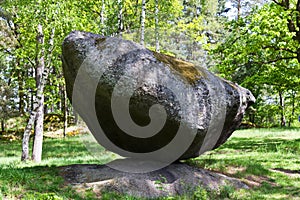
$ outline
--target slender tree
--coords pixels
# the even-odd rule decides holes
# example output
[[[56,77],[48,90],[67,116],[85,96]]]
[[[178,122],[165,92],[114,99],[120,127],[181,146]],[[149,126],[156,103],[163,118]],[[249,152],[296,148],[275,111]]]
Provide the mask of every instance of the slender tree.
[[[237,20],[239,20],[241,15],[241,0],[237,0]]]
[[[105,0],[102,0],[101,3],[102,3],[101,7],[100,18],[100,25],[101,33],[104,34],[105,32],[105,8],[106,8],[105,4]]]
[[[43,127],[44,113],[44,86],[45,85],[41,84],[42,79],[42,75],[45,68],[45,61],[44,38],[43,27],[40,23],[38,26],[36,47],[36,54],[37,52],[36,61],[36,88],[41,91],[37,91],[37,93],[40,93],[38,107],[36,112],[34,128],[34,142],[32,156],[32,160],[36,162],[41,162],[42,155],[43,133],[44,125]]]
[[[283,91],[280,91],[279,94],[280,110],[281,119],[280,117],[281,121],[281,126],[284,127],[286,126],[285,110],[285,101],[283,93]]]
[[[156,52],[160,52],[159,34],[159,0],[155,0],[155,42]]]
[[[66,131],[68,124],[68,109],[67,98],[67,94],[66,89],[67,88],[63,87],[63,99],[62,97],[63,101],[63,122],[64,120],[63,129],[63,134],[65,138],[66,136]]]
[[[140,44],[144,46],[145,44],[145,29],[146,13],[146,0],[142,0],[141,15],[141,31],[140,40]]]
[[[118,27],[118,33],[119,37],[122,37],[123,27],[123,0],[118,0],[118,24],[117,23]]]

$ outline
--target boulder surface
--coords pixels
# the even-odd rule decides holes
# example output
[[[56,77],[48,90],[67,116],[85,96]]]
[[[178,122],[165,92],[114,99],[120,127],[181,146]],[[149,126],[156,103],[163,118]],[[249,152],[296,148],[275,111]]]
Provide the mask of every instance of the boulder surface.
[[[216,148],[225,142],[235,129],[239,127],[247,107],[256,101],[250,91],[236,84],[223,79],[216,76],[203,67],[166,55],[154,52],[131,41],[84,32],[74,31],[65,38],[62,49],[63,70],[67,88],[68,97],[99,143],[109,150],[125,157],[132,157],[171,162],[178,160],[196,157],[205,152]]]

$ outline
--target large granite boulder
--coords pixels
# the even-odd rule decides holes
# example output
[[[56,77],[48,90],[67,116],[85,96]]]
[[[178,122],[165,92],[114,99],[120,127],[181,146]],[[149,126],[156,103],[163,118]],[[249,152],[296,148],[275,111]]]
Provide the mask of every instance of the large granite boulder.
[[[131,41],[123,40],[119,38],[107,37],[85,32],[74,31],[67,36],[63,43],[63,68],[67,89],[67,94],[73,105],[85,122],[98,142],[106,148],[125,157],[131,157],[139,159],[156,160],[168,162],[196,157],[205,152],[216,148],[225,142],[239,125],[248,106],[256,101],[250,91],[236,84],[223,79],[216,76],[203,67],[166,55],[154,52]]]

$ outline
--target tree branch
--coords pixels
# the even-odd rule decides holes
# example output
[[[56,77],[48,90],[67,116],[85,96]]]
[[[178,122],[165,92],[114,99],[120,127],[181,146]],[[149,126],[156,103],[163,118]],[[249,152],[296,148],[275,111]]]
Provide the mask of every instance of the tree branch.
[[[247,34],[248,30],[247,30],[244,32],[239,34],[239,36],[234,39],[232,40],[234,41],[231,41],[227,43],[227,42],[222,44],[223,48],[221,50],[222,53],[226,48],[227,50],[228,46],[230,47],[236,43],[240,38],[246,34]]]
[[[55,28],[52,28],[51,37],[50,35],[49,44],[50,46],[48,50],[48,61],[46,65],[46,68],[49,68],[51,64],[52,60],[52,56],[54,48],[54,42],[55,32]]]
[[[262,49],[266,49],[271,48],[269,49],[279,50],[280,52],[280,50],[289,52],[295,54],[297,54],[297,52],[290,49],[285,48],[281,48],[272,46],[265,46],[263,47],[262,48]]]
[[[272,1],[278,5],[283,6],[283,2],[279,2],[276,0],[274,0]]]
[[[29,61],[33,68],[35,67],[35,64],[29,57],[25,58]]]
[[[297,33],[296,31],[296,36],[299,43],[300,43],[300,0],[297,1],[296,9],[298,12],[296,14],[296,24],[298,28]]]
[[[13,53],[7,49],[0,49],[0,51],[6,53],[10,55],[13,55]]]
[[[5,11],[1,8],[0,9],[0,17],[6,20],[7,21],[11,21],[11,17],[9,13]]]
[[[286,60],[297,59],[297,56],[292,56],[290,57],[280,57],[272,60],[266,61],[248,61],[248,63],[250,62],[252,64],[262,65],[267,64],[275,63],[282,60]],[[247,65],[247,63],[243,63],[239,65],[236,66],[239,67],[245,67],[243,66]]]
[[[256,62],[258,61],[254,61],[251,63],[258,64],[269,64],[277,62],[282,60],[286,60],[297,59],[297,56],[292,56],[290,57],[280,57],[272,60],[266,61]]]

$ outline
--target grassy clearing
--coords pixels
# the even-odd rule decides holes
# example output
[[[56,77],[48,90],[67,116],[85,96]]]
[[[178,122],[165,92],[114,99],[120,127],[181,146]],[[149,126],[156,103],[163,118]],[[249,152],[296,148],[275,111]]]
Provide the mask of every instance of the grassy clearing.
[[[90,155],[85,146],[81,141],[79,137],[70,137],[63,139],[64,138],[57,139],[45,138],[43,152],[43,162],[39,165],[30,162],[24,163],[20,162],[21,154],[21,141],[0,141],[0,199],[4,198],[9,199],[94,199],[96,198],[90,190],[83,193],[78,193],[71,188],[64,185],[64,180],[59,175],[57,168],[59,166],[74,164],[79,164],[83,163],[88,164],[94,163],[99,164],[105,164],[113,159],[112,153],[106,152],[103,148],[103,154],[101,158],[97,159]]]
[[[223,173],[243,180],[252,186],[252,190],[247,190],[231,193],[232,198],[241,199],[300,199],[300,129],[253,129],[251,130],[244,130],[236,131],[227,143],[226,143],[216,150],[209,152],[201,157],[187,161],[192,165]]]
[[[251,190],[246,190],[236,191],[230,187],[225,187],[217,193],[213,193],[200,188],[194,193],[179,197],[169,197],[163,199],[277,199],[299,199],[300,195],[300,129],[253,129],[251,130],[243,130],[235,132],[229,141],[216,150],[209,152],[198,158],[187,161],[191,165],[196,166],[223,173],[243,180],[253,187]],[[21,156],[21,141],[0,141],[0,199],[92,199],[98,198],[89,190],[82,192],[77,192],[72,188],[65,185],[63,180],[60,176],[56,167],[65,165],[85,163],[86,164],[104,164],[114,159],[114,155],[108,152],[103,149],[103,154],[98,155],[97,159],[91,155],[82,142],[80,137],[69,137],[64,139],[60,138],[54,139],[46,138],[44,143],[43,162],[39,165],[32,163],[22,163],[19,161]],[[103,199],[138,199],[131,197],[122,197],[116,194],[106,193],[101,195]]]

